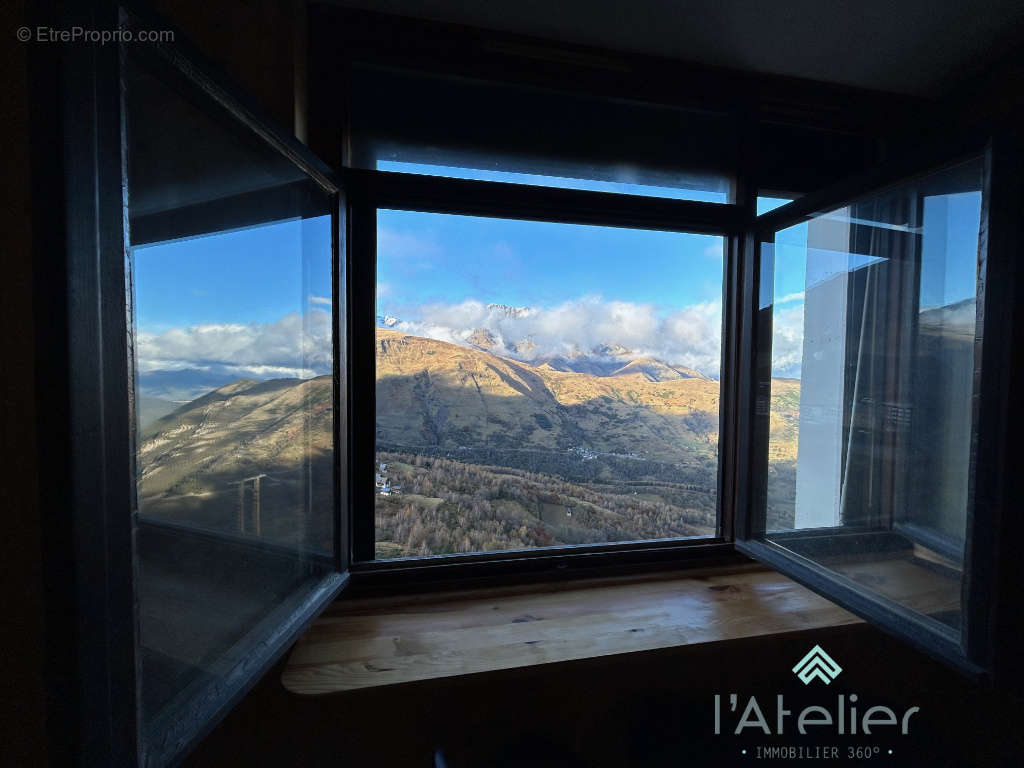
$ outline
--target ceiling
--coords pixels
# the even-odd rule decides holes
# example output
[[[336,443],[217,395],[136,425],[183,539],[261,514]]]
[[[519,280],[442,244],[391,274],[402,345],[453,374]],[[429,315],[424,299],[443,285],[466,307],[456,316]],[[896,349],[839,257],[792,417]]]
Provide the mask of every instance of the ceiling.
[[[670,57],[681,60],[749,71],[793,76],[884,91],[935,97],[970,77],[980,75],[1005,56],[1024,47],[1024,2],[1020,0],[785,0],[773,3],[750,0],[335,0],[340,5],[523,34],[608,49]]]

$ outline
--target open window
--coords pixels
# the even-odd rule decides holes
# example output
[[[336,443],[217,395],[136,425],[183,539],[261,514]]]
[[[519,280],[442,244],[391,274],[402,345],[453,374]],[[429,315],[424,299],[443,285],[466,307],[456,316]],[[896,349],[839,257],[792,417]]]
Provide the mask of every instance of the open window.
[[[337,592],[343,555],[339,534],[343,498],[341,433],[343,389],[338,352],[345,301],[339,278],[337,243],[342,211],[337,185],[286,153],[171,62],[127,48],[122,61],[127,227],[126,287],[135,473],[135,584],[141,751],[144,755],[169,756],[178,748],[183,723],[251,675],[253,660],[284,639],[281,630],[321,606]]]
[[[991,667],[991,597],[995,589],[991,532],[998,524],[991,500],[1002,480],[997,474],[1005,380],[999,356],[1002,291],[992,281],[1009,281],[1001,262],[990,259],[993,200],[993,164],[998,161],[992,144],[971,143],[967,149],[942,148],[927,158],[848,182],[761,216],[748,233],[751,356],[745,360],[750,402],[750,471],[746,515],[737,522],[736,548],[804,583],[881,626],[975,675]]]
[[[619,102],[610,125],[600,126],[601,99],[573,102],[543,141],[497,119],[485,125],[510,146],[505,156],[453,113],[415,112],[422,125],[400,122],[401,101],[363,85],[352,154],[333,171],[206,74],[198,56],[163,43],[68,52],[66,219],[67,464],[71,551],[78,576],[66,599],[82,680],[72,718],[98,763],[161,765],[175,761],[238,700],[353,577],[401,589],[419,581],[642,565],[756,558],[975,676],[1020,663],[997,654],[1020,625],[1008,612],[1020,525],[1005,509],[1011,323],[994,322],[1012,309],[1019,176],[996,142],[967,142],[783,203],[782,193],[764,196],[759,217],[753,169],[740,169],[732,115],[657,108],[639,122],[658,137],[602,156],[642,109]],[[459,243],[473,236],[480,247],[447,262],[443,282],[421,279],[384,299],[383,285],[411,274],[394,244],[420,246],[413,272],[438,260],[400,228],[414,221]],[[534,252],[530,268],[488,273],[477,266],[518,237]],[[510,90],[538,115],[559,105],[557,93]],[[459,306],[458,282],[483,284],[488,300]],[[486,86],[442,77],[449,102]],[[434,515],[469,521],[464,531],[423,531]],[[408,99],[429,97],[413,76],[396,81]],[[121,10],[124,30],[159,27]],[[676,157],[679,134],[706,138],[692,142]],[[613,301],[605,308],[586,298],[601,291]]]
[[[95,763],[161,765],[174,763],[259,679],[348,581],[345,427],[347,418],[345,322],[347,289],[344,266],[345,198],[333,174],[308,151],[258,117],[179,45],[120,45],[70,58],[72,93],[90,93],[66,119],[76,141],[70,146],[69,211],[78,230],[97,225],[98,232],[68,240],[70,391],[77,393],[71,416],[71,478],[81,596],[72,621],[80,646],[98,654],[80,667],[80,711],[72,716],[86,739],[75,748]],[[123,10],[105,26],[132,31],[157,27]]]

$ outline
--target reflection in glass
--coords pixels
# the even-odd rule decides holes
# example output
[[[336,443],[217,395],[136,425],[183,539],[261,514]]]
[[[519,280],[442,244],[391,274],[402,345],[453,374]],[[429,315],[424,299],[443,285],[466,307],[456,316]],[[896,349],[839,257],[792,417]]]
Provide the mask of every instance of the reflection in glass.
[[[723,242],[722,237],[387,210],[378,211],[376,374],[377,379],[376,557],[403,557],[633,540],[714,535],[717,518],[717,464]]]
[[[782,197],[758,196],[756,200],[756,215],[761,215],[787,204],[794,199],[791,197]]]
[[[126,91],[129,180],[130,246],[128,265],[136,428],[138,612],[142,726],[148,750],[174,752],[171,724],[202,700],[204,689],[224,680],[270,632],[330,571],[333,544],[332,199],[254,136],[234,128],[211,104],[187,98],[129,58]]]
[[[556,163],[538,161],[526,170],[510,170],[456,164],[472,162],[472,158],[457,152],[448,152],[433,162],[417,162],[393,159],[379,159],[376,165],[378,170],[456,178],[562,188],[718,203],[728,203],[729,190],[727,181],[723,178],[701,183],[674,184],[662,174],[644,174],[613,169],[608,170],[574,166],[563,163],[556,165],[560,173],[555,173]],[[412,153],[395,150],[390,155],[400,158]]]
[[[762,245],[762,263],[774,280],[762,289],[762,307],[770,307],[772,326],[771,411],[765,524],[768,538],[826,566],[871,590],[959,630],[961,613],[960,594],[966,529],[970,506],[978,267],[982,164],[978,160],[964,163],[875,196],[817,216],[807,222],[776,233],[774,242]]]

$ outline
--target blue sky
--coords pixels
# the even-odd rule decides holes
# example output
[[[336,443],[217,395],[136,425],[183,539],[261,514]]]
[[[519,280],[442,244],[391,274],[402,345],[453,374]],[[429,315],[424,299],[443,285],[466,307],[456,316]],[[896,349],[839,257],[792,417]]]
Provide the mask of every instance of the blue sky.
[[[331,297],[330,217],[323,216],[304,220],[294,219],[264,225],[133,248],[136,298],[136,325],[153,333],[173,327],[201,324],[272,322],[288,313],[304,310],[304,294]]]
[[[699,302],[722,298],[723,240],[717,236],[387,210],[378,213],[378,312],[407,313],[424,303],[475,300],[521,306],[545,307],[587,295],[656,305],[666,311]]]
[[[728,203],[728,194],[723,191],[718,191],[629,183],[506,171],[434,165],[387,160],[378,160],[377,165],[378,170],[434,175],[451,178],[459,178],[524,184],[574,189],[671,198],[719,203]]]
[[[922,248],[921,301],[922,308],[951,304],[976,295],[977,262],[976,257],[981,206],[981,192],[963,192],[965,193],[929,197],[925,197],[924,220],[925,236]]]
[[[377,309],[396,329],[457,344],[470,343],[469,336],[480,329],[492,335],[496,353],[536,363],[555,356],[589,353],[602,346],[622,346],[634,357],[649,356],[716,375],[719,371],[723,261],[723,238],[719,236],[389,210],[378,212]],[[527,315],[512,317],[492,304],[530,309]]]

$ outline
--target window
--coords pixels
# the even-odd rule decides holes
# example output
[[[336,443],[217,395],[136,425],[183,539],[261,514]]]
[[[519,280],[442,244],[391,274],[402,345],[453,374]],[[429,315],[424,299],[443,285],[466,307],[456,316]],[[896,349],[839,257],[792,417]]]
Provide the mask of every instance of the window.
[[[835,581],[960,646],[968,608],[965,578],[966,544],[974,507],[975,446],[978,440],[977,382],[982,380],[979,287],[984,283],[982,195],[985,161],[976,157],[815,214],[801,223],[780,228],[762,242],[760,306],[771,329],[771,356],[762,371],[762,387],[770,391],[771,411],[763,425],[766,443],[763,509],[755,522],[755,537]]]
[[[138,750],[147,764],[170,761],[201,725],[288,642],[288,631],[340,590],[338,465],[345,453],[336,449],[339,389],[337,360],[336,257],[337,191],[235,116],[216,88],[195,88],[159,58],[133,54],[124,56],[124,152],[127,162],[125,257],[123,279],[131,428],[119,437],[132,448],[134,510],[120,510],[126,523],[132,520]]]
[[[287,649],[304,627],[355,577],[373,585],[545,572],[749,554],[973,675],[1018,673],[1020,519],[1012,510],[1014,474],[1007,463],[1017,405],[1012,337],[1021,188],[1018,150],[974,136],[904,159],[768,211],[778,200],[711,202],[733,186],[739,152],[733,117],[575,95],[563,103],[553,90],[379,71],[352,82],[350,164],[333,172],[297,143],[280,136],[170,44],[149,46],[66,46],[59,55],[71,98],[61,116],[62,251],[53,259],[56,361],[53,452],[68,486],[53,491],[50,519],[68,522],[53,537],[70,567],[59,672],[76,681],[57,727],[98,764],[173,764]],[[88,21],[135,31],[162,27],[126,12],[109,17]],[[459,106],[471,91],[487,102],[474,116]],[[805,190],[788,176],[765,188]]]
[[[189,701],[180,694],[225,674],[251,650],[245,635],[295,595],[313,588],[328,570],[333,548],[333,391],[330,298],[331,260],[331,217],[325,201],[321,215],[132,248],[136,342],[139,605],[143,724],[155,739],[161,737],[159,723]],[[145,197],[149,180],[135,178],[130,191]]]
[[[385,558],[716,535],[724,239],[718,236],[389,210],[377,213],[375,556]]]
[[[377,160],[377,170],[511,183],[658,197],[719,203],[729,203],[728,182],[723,178],[680,182],[686,186],[679,186],[656,174],[644,174],[618,169],[611,169],[603,173],[593,168],[586,168],[563,163],[560,174],[551,173],[552,163],[540,161],[535,164],[544,171],[505,170],[506,163],[477,163],[486,167],[460,166],[453,163],[473,161],[460,153],[452,151],[445,153],[433,163],[383,159]],[[408,153],[395,151],[394,156],[401,157]]]

